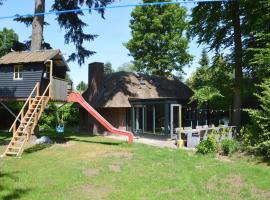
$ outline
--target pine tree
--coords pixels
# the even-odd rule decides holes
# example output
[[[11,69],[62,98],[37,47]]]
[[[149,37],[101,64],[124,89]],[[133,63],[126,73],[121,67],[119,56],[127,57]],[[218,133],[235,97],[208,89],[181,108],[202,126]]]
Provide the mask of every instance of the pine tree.
[[[85,14],[81,11],[76,12],[66,13],[57,14],[56,19],[60,27],[63,28],[66,32],[64,36],[65,44],[73,43],[75,47],[75,52],[69,56],[68,61],[77,61],[80,66],[85,62],[85,58],[86,58],[94,54],[95,52],[88,49],[84,46],[84,43],[93,41],[98,35],[85,33],[84,29],[88,25],[80,18]],[[31,50],[39,50],[43,48],[44,39],[43,34],[44,25],[50,25],[44,21],[45,15],[38,15],[33,17],[19,18],[15,19],[15,21],[24,22],[28,27],[30,23],[32,25]],[[71,10],[75,10],[80,9],[84,7],[92,8],[99,7],[105,7],[109,4],[115,0],[68,0],[70,1],[62,0],[54,0],[51,7],[53,11]],[[44,0],[35,0],[35,14],[44,13],[46,5]],[[98,11],[104,19],[104,9],[99,9]]]
[[[87,90],[88,86],[84,81],[82,81],[76,86],[76,90],[81,93],[82,93]]]
[[[269,158],[270,158],[270,105],[270,77],[263,82],[263,83],[259,85],[262,91],[260,94],[256,94],[257,98],[259,99],[260,105],[260,109],[251,109],[247,110],[252,120],[253,126],[247,133],[249,133],[250,134],[243,137],[245,137],[249,140],[249,144],[256,148],[258,150]]]
[[[205,47],[202,51],[201,58],[199,62],[200,66],[203,67],[204,66],[208,68],[209,66],[209,58],[206,50]]]
[[[110,62],[106,62],[104,65],[104,72],[106,75],[111,74],[114,72],[113,67],[112,69],[112,64]]]

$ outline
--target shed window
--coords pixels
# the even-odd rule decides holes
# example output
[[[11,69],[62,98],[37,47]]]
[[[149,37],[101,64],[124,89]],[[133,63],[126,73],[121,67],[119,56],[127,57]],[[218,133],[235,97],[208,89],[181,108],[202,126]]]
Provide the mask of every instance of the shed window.
[[[22,66],[23,65],[14,65],[14,80],[22,80],[23,79]]]

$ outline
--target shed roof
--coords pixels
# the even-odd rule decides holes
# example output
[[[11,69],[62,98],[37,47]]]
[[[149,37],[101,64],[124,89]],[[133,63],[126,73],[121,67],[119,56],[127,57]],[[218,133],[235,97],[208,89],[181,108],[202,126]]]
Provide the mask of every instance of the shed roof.
[[[58,49],[53,49],[49,50],[43,50],[31,51],[11,52],[0,58],[0,65],[14,64],[27,63],[31,63],[44,62],[51,59],[56,60],[60,64],[56,64],[59,65],[66,66],[68,69],[68,67],[64,58],[62,55],[61,51]]]
[[[94,97],[90,103],[95,107],[131,107],[130,100],[131,98],[142,99],[150,99],[171,98],[175,98],[181,100],[187,100],[191,97],[193,93],[191,89],[183,83],[177,79],[173,77],[169,78],[162,76],[158,76],[141,74],[137,74],[129,72],[117,72],[112,74],[105,77],[104,84],[104,88]],[[87,95],[89,95],[89,91],[86,91],[83,96],[87,98]]]

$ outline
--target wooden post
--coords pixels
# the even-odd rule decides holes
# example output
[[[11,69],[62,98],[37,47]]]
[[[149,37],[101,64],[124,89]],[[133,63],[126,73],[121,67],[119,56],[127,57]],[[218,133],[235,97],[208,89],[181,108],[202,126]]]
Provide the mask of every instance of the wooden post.
[[[179,108],[179,125],[180,131],[182,130],[182,105],[180,105]],[[178,138],[181,139],[181,133],[182,132],[179,132],[180,135],[178,135]]]
[[[147,124],[148,126],[147,121],[147,116],[148,118],[147,113],[147,107],[145,104],[144,109],[144,131],[147,131],[148,129],[148,127]]]
[[[144,122],[145,119],[145,115],[144,117],[145,111],[144,106],[142,106],[142,135],[144,132],[145,120]]]
[[[167,104],[164,104],[164,110],[165,124],[164,122],[165,130],[165,135],[168,134],[168,130],[169,126],[168,128],[169,124],[169,107],[168,109],[169,104],[165,103]]]
[[[16,121],[13,127],[13,137],[15,135],[16,129]]]
[[[40,82],[38,82],[37,85],[37,96],[40,96]]]
[[[49,60],[50,64],[50,82],[49,83],[52,83],[53,75],[53,61],[51,60]],[[51,84],[49,90],[49,97],[52,98],[52,91],[51,93],[52,88],[52,84]]]
[[[132,125],[131,129],[134,134],[135,128],[135,110],[133,105],[131,108],[131,124],[132,122],[131,127]]]

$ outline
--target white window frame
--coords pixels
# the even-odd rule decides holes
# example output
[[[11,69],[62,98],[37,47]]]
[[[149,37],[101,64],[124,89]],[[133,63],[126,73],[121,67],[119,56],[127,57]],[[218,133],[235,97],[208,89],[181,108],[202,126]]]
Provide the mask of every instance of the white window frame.
[[[23,65],[14,65],[14,69],[13,78],[15,80],[23,80],[23,72],[22,71]]]

